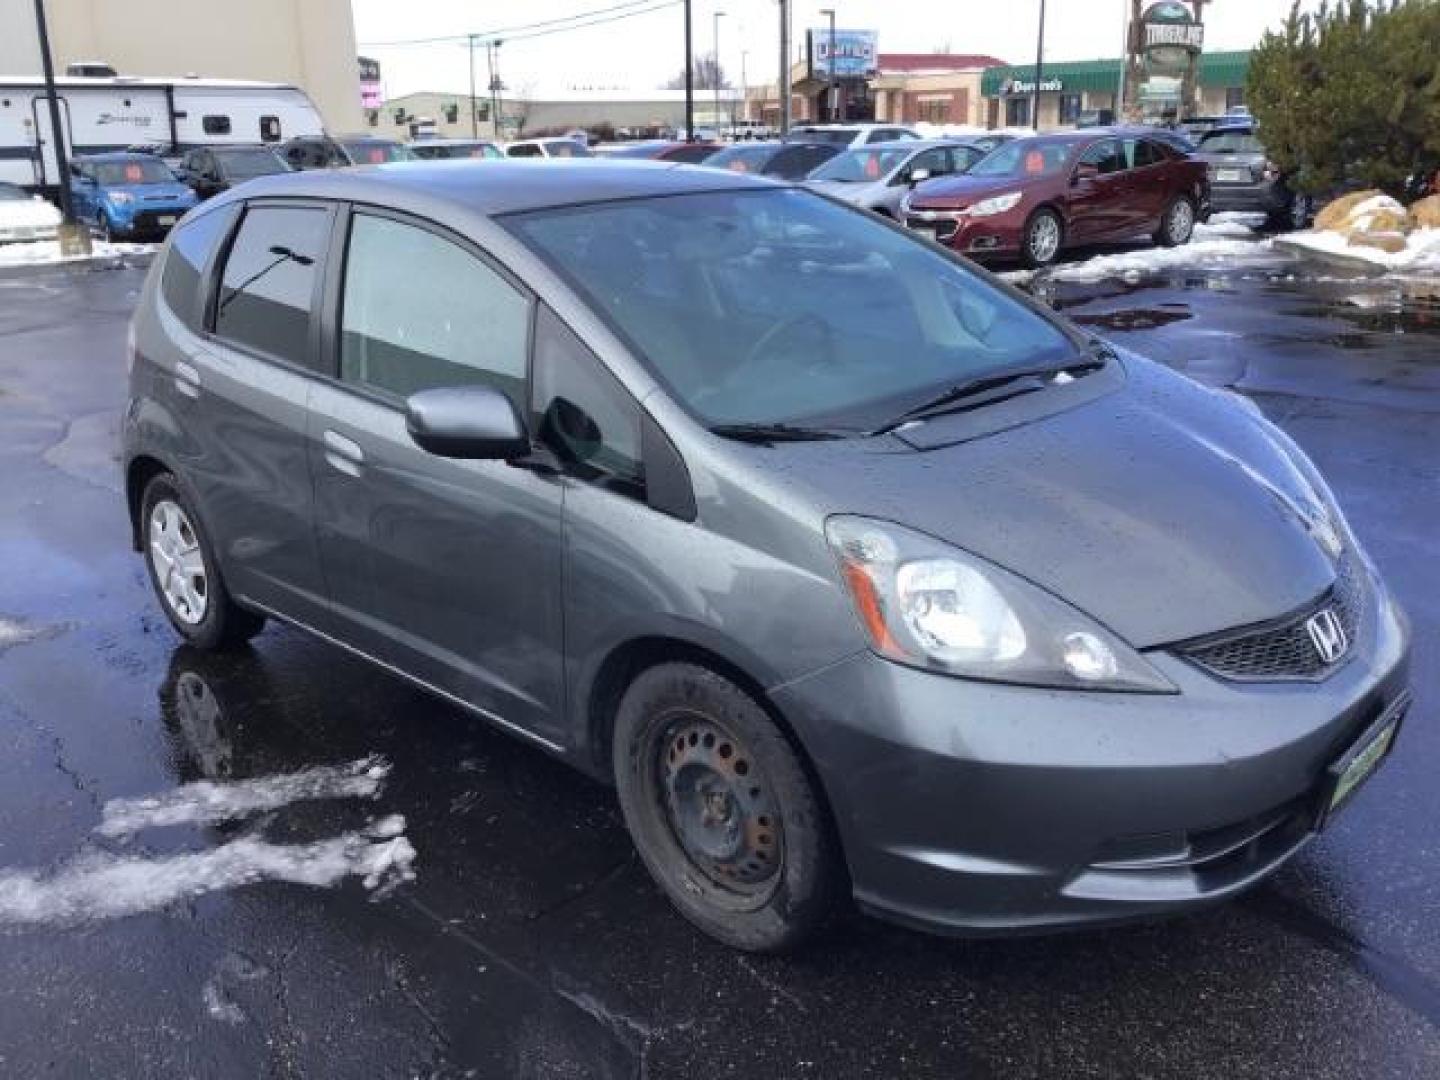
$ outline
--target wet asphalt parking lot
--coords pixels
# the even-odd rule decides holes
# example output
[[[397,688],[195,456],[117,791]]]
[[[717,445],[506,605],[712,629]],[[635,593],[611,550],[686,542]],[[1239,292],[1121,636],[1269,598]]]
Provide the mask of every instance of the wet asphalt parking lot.
[[[1199,379],[1247,393],[1317,460],[1414,623],[1414,707],[1391,760],[1326,833],[1269,882],[1237,902],[1182,920],[1135,928],[1009,941],[941,941],[857,917],[797,958],[745,957],[706,940],[671,911],[634,858],[611,793],[531,748],[333,648],[273,625],[243,654],[214,658],[182,649],[151,598],[139,557],[130,552],[113,440],[125,393],[123,332],[144,268],[38,269],[0,274],[0,1075],[80,1077],[1264,1077],[1440,1077],[1440,676],[1440,290],[1256,256],[1126,279],[1031,286],[1075,320]],[[240,782],[320,767],[340,768],[304,796],[283,793],[249,808],[164,816],[194,781]],[[116,826],[123,805],[138,821]]]

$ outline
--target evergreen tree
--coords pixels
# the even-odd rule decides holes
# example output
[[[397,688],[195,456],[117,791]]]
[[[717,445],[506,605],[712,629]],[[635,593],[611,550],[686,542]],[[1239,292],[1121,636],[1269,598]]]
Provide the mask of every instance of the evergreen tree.
[[[1318,194],[1357,185],[1401,192],[1409,176],[1440,161],[1440,0],[1341,0],[1335,5],[1325,2],[1314,14],[1302,14],[1297,1],[1283,27],[1266,34],[1251,57],[1248,94],[1267,151],[1299,191]]]

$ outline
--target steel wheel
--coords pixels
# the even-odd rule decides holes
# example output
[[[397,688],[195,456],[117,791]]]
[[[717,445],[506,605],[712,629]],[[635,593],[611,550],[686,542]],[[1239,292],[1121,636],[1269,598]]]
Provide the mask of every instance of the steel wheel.
[[[189,626],[196,626],[204,619],[209,603],[209,574],[196,530],[183,508],[173,500],[163,499],[154,504],[148,520],[148,550],[154,576],[165,602],[176,619]]]
[[[678,844],[693,865],[716,885],[748,895],[764,894],[773,888],[785,856],[783,830],[770,788],[744,743],[708,718],[688,714],[670,721],[658,746],[660,784],[668,822]]]

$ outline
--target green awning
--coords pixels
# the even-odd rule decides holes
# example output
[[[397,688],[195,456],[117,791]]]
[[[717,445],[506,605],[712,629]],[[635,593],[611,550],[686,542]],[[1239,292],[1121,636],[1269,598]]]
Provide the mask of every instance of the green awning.
[[[1042,92],[1113,92],[1118,86],[1122,62],[1119,58],[1104,60],[1068,61],[1044,64],[1042,71]],[[1245,85],[1250,55],[1248,51],[1216,52],[1202,54],[1200,68],[1200,85],[1208,87],[1236,87]],[[1026,93],[1033,84],[1035,76],[1034,64],[988,68],[982,73],[981,94],[986,97],[996,97],[1011,93]],[[1014,84],[1018,82],[1025,90],[1016,90]]]

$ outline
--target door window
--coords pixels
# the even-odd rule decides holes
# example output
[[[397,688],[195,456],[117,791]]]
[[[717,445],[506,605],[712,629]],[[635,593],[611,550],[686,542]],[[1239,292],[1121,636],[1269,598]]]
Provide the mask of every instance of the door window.
[[[210,254],[233,220],[236,208],[232,205],[191,218],[177,228],[164,264],[161,289],[165,304],[192,329],[198,329],[200,321],[198,312],[201,277]]]
[[[246,213],[225,264],[216,307],[214,327],[217,337],[293,363],[304,364],[309,361],[309,329],[318,269],[329,234],[330,212],[320,208],[252,206]]]
[[[1126,139],[1125,144],[1125,154],[1131,168],[1143,168],[1157,164],[1164,160],[1164,154],[1152,143],[1143,139]]]
[[[403,397],[424,389],[472,384],[491,384],[524,410],[530,304],[528,298],[482,260],[456,244],[420,227],[359,213],[352,220],[343,293],[340,375],[345,380]]]
[[[953,171],[949,151],[943,148],[936,148],[917,155],[908,168],[911,174],[918,170],[928,170],[932,177],[947,175]]]
[[[640,410],[635,401],[592,352],[547,308],[541,307],[536,324],[534,407],[539,435],[573,475],[637,497],[644,494]]]
[[[1083,152],[1079,159],[1079,164],[1086,164],[1095,166],[1100,174],[1104,175],[1123,171],[1127,165],[1119,143],[1112,139],[1106,139],[1092,145]]]

